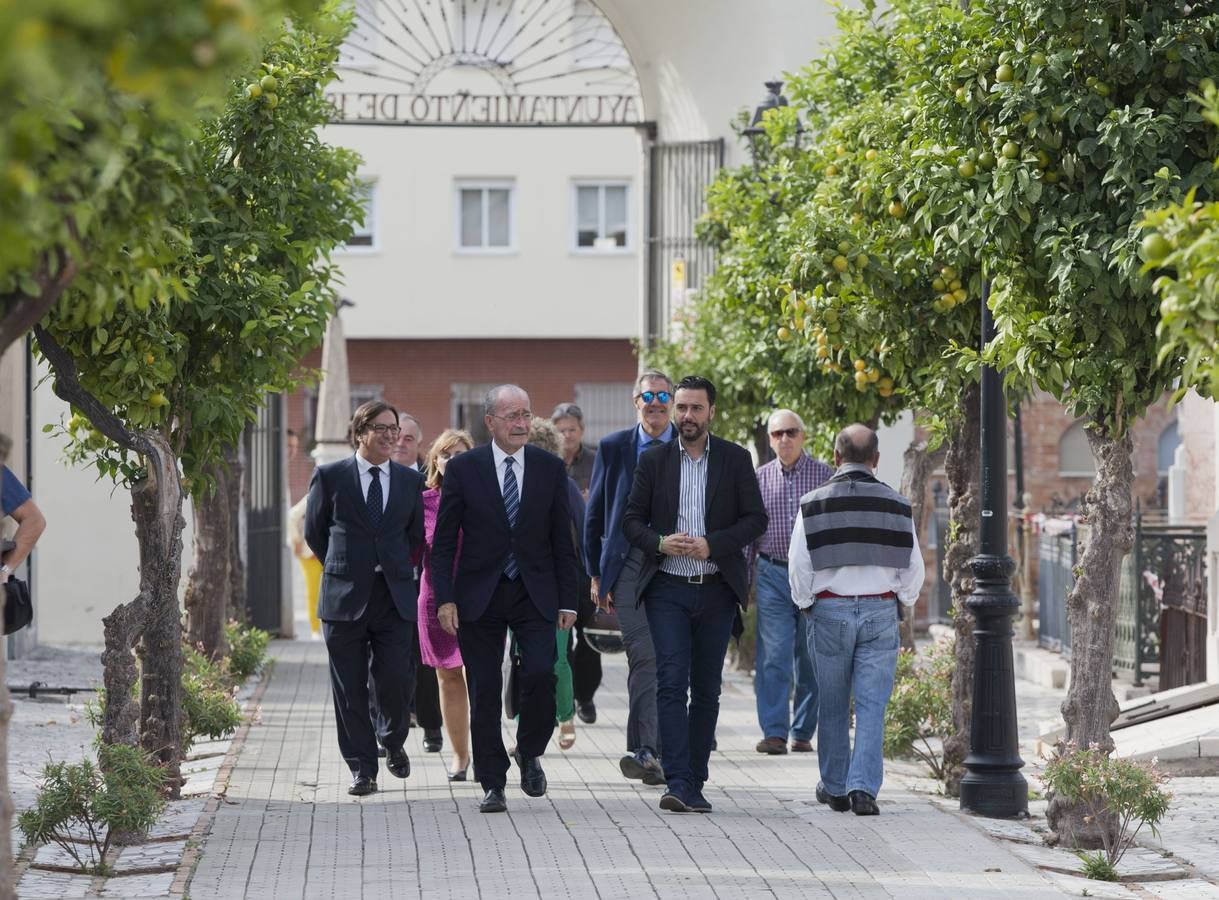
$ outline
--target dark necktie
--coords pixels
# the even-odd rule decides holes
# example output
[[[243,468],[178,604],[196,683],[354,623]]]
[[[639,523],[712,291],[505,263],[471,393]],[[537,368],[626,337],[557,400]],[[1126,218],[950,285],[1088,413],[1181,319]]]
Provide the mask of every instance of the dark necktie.
[[[656,438],[651,438],[645,445],[645,449],[660,445],[662,442],[661,440]]]
[[[383,494],[381,484],[379,480],[380,468],[375,466],[369,469],[371,480],[367,494],[366,502],[369,516],[375,529],[378,528],[383,517]]]
[[[506,457],[504,463],[505,468],[503,490],[503,498],[506,512],[510,527],[514,527],[517,521],[520,503],[518,485],[514,470],[514,458]],[[510,553],[504,569],[504,574],[511,579],[515,579],[519,573],[519,566],[514,556]]]

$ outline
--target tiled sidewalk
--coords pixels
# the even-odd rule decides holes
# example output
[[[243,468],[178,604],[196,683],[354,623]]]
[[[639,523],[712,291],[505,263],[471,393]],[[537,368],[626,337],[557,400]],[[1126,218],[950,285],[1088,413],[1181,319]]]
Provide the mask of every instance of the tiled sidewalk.
[[[817,763],[812,753],[763,758],[752,750],[757,737],[752,693],[747,680],[731,678],[725,683],[718,741],[706,794],[715,807],[713,815],[672,815],[656,809],[661,790],[626,781],[617,771],[625,724],[625,659],[607,657],[604,683],[597,696],[598,723],[580,727],[576,746],[564,754],[554,743],[544,759],[551,789],[544,799],[528,799],[510,782],[508,815],[481,816],[475,807],[481,793],[475,783],[451,785],[445,778],[446,755],[423,754],[417,731],[407,743],[414,771],[405,783],[382,771],[379,794],[357,801],[344,793],[349,778],[336,748],[324,645],[303,640],[273,645],[277,663],[261,704],[261,722],[250,730],[186,891],[193,900],[213,898],[363,897],[598,897],[864,897],[939,898],[948,890],[968,898],[1039,898],[1062,895],[1049,879],[967,821],[890,782],[881,793],[882,816],[871,819],[832,813],[813,799]]]

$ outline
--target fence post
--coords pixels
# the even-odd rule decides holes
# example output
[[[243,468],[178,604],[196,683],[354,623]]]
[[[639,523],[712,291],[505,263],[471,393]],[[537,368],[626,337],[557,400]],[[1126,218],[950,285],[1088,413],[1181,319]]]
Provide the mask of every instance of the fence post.
[[[1143,653],[1142,624],[1144,616],[1144,589],[1142,574],[1142,516],[1141,509],[1136,507],[1133,555],[1134,562],[1133,571],[1135,598],[1134,644],[1134,673],[1133,686],[1138,687],[1142,686]]]

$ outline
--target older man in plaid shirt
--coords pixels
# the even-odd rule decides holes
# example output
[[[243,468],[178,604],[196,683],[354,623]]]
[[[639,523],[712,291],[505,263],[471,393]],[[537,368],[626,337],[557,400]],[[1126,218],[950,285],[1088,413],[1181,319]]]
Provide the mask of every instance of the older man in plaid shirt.
[[[769,521],[767,532],[748,549],[750,569],[756,572],[757,635],[756,640],[755,689],[758,720],[763,735],[755,749],[760,753],[775,755],[787,753],[789,733],[793,752],[811,752],[811,739],[817,725],[818,686],[806,634],[808,623],[791,599],[786,558],[801,497],[820,486],[834,474],[833,469],[804,452],[805,429],[802,419],[792,410],[779,409],[768,418],[770,445],[778,457],[758,468],[757,476]]]

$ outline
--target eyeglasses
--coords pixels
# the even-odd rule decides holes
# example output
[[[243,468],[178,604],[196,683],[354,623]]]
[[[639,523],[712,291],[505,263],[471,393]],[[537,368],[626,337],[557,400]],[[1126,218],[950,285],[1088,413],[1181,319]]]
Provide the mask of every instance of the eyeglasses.
[[[504,415],[490,414],[494,418],[501,419],[510,423],[528,422],[532,419],[533,415],[529,410],[521,410]]]
[[[650,391],[644,391],[636,395],[636,399],[641,399],[646,403],[652,403],[654,399],[657,400],[663,404],[667,404],[673,396],[667,391],[660,391],[656,392]]]
[[[400,434],[400,429],[397,425],[374,424],[368,427],[379,436],[388,434],[392,436],[396,437]]]
[[[787,437],[793,439],[800,435],[803,431],[799,428],[793,427],[792,428],[782,429],[771,431],[770,434],[771,438],[778,440],[783,437]]]

